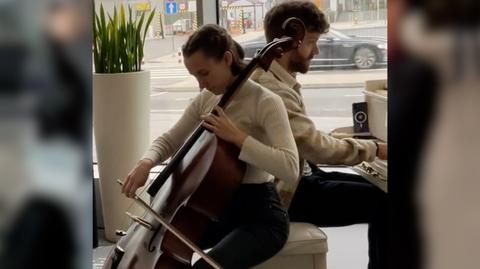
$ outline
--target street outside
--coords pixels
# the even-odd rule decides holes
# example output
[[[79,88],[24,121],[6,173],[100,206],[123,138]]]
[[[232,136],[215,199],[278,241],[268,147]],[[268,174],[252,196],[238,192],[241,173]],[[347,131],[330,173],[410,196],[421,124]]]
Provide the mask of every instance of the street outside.
[[[183,58],[180,52],[182,44],[188,39],[188,35],[184,35],[166,36],[165,39],[150,39],[146,41],[145,48],[145,59],[144,70],[151,70],[152,86],[152,92],[173,91],[195,91],[199,89],[193,76],[189,75],[182,62]],[[379,79],[386,78],[387,74],[385,65],[377,68],[364,70],[359,70],[354,68],[342,69],[329,69],[311,71],[306,74],[299,74],[297,78],[304,88],[347,87],[361,87],[366,80]],[[337,23],[331,25],[332,28],[351,35],[364,36],[370,36],[374,35],[386,38],[386,26],[383,22],[377,23],[365,23],[361,24]],[[263,35],[263,31],[253,31],[240,35],[235,35],[234,39],[241,44],[253,40],[257,39]]]
[[[364,88],[357,88],[345,87],[341,88],[305,89],[301,91],[304,98],[308,114],[315,123],[318,129],[328,132],[335,128],[349,126],[353,125],[352,114],[352,103],[357,102],[362,102],[364,99],[362,92]],[[175,91],[164,91],[151,94],[151,138],[152,140],[166,131],[179,119],[185,108],[199,92]]]
[[[198,84],[193,76],[189,75],[182,62],[183,58],[178,53],[182,44],[187,40],[188,35],[176,36],[172,44],[172,37],[168,36],[164,39],[151,39],[146,42],[145,49],[145,62],[143,69],[151,71],[151,141],[169,129],[179,118],[189,103],[199,92]],[[374,69],[360,70],[354,68],[327,70],[313,70],[305,74],[297,74],[297,79],[302,85],[302,93],[308,113],[319,129],[328,132],[335,128],[352,125],[352,103],[364,101],[363,86],[366,80],[384,79],[388,76],[386,66]],[[257,32],[249,32],[243,35],[234,36],[234,39],[241,43],[257,38],[264,33],[259,31]],[[358,28],[359,33],[369,31],[365,28]],[[384,32],[376,26],[375,32]],[[348,31],[355,31],[354,28]]]
[[[151,71],[151,121],[152,139],[164,132],[177,120],[190,101],[199,91],[198,85],[194,77],[189,74],[183,64],[183,57],[179,54],[181,46],[187,39],[187,35],[176,35],[172,43],[172,37],[168,36],[164,39],[146,41],[146,58],[144,69]],[[359,70],[354,68],[338,69],[311,70],[306,74],[298,74],[297,79],[302,85],[302,92],[309,115],[313,118],[319,128],[325,131],[329,131],[337,127],[352,125],[351,112],[351,103],[363,101],[363,85],[366,80],[383,79],[387,78],[387,70],[384,66],[375,69]],[[386,26],[382,23],[367,23],[356,25],[349,23],[338,23],[331,26],[336,29],[349,34],[362,36],[375,35],[386,37]],[[235,40],[240,43],[247,42],[263,35],[263,30],[234,36]]]

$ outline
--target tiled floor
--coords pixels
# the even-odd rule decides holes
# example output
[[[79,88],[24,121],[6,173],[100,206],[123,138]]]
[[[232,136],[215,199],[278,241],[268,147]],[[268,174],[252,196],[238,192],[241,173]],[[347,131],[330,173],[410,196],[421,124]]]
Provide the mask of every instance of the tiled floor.
[[[361,225],[355,225],[338,228],[321,228],[327,234],[329,251],[327,255],[327,269],[367,269],[368,259],[367,224],[363,224]]]
[[[327,234],[329,251],[327,255],[327,263],[328,269],[366,269],[368,261],[367,229],[367,225],[351,225],[353,226],[330,228],[321,228]],[[99,230],[99,247],[93,250],[93,269],[101,268],[108,254],[114,245],[104,239],[103,230]],[[326,171],[338,171],[348,173],[355,173],[351,169],[340,167],[322,167]],[[154,177],[161,168],[157,167],[152,172],[151,177]],[[98,173],[96,165],[93,166],[96,173]],[[101,212],[101,210],[96,212],[97,214]],[[100,225],[103,223],[99,220]],[[302,268],[294,268],[298,269]]]
[[[351,226],[338,228],[321,228],[327,234],[329,251],[327,255],[327,263],[328,269],[366,269],[368,261],[367,230],[367,225],[355,225]],[[93,250],[93,269],[101,269],[104,262],[113,245],[103,239],[100,231],[99,236],[100,238],[99,247]],[[294,268],[298,269],[302,268]]]

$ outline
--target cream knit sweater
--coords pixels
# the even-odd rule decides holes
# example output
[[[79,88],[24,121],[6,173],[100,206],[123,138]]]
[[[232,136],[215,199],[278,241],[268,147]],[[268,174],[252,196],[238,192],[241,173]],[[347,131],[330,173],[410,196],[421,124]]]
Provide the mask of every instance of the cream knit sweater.
[[[259,83],[281,97],[287,109],[294,136],[300,153],[300,158],[304,159],[316,164],[332,164],[355,165],[364,161],[373,161],[376,154],[376,146],[374,142],[367,140],[363,140],[350,138],[338,139],[321,132],[315,126],[312,120],[307,116],[303,100],[300,90],[300,85],[293,76],[288,73],[277,61],[273,61],[268,72],[266,72],[259,68],[252,74],[251,79]]]
[[[300,85],[293,76],[284,69],[277,61],[273,61],[268,72],[265,72],[262,68],[257,68],[252,75],[251,79],[259,83],[281,97],[287,110],[289,119],[299,152],[300,162],[300,168],[304,166],[304,160],[309,161],[315,164],[332,164],[355,165],[364,161],[373,161],[376,154],[376,147],[375,143],[371,141],[348,138],[344,139],[338,139],[328,135],[318,130],[313,122],[306,114],[306,110],[300,90]],[[283,203],[288,207],[298,185],[283,181],[279,181],[277,187],[282,199]]]

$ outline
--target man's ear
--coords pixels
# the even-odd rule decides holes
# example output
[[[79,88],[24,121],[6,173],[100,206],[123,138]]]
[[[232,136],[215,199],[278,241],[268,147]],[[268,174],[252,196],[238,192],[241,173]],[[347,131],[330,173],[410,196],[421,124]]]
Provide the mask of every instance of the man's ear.
[[[224,54],[224,59],[225,63],[229,66],[231,66],[233,62],[233,55],[231,51],[227,50]]]
[[[298,48],[296,49],[290,50],[282,54],[281,58],[278,59],[284,59],[282,60],[289,59],[290,59],[291,56],[290,55],[294,52],[292,51],[298,50]]]

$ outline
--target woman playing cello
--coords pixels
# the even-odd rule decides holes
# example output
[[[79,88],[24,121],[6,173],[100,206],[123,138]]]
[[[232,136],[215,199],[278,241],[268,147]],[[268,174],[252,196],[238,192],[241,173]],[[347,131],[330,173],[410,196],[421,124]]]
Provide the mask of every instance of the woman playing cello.
[[[243,51],[222,27],[215,25],[205,25],[191,35],[182,48],[185,66],[197,80],[202,91],[189,105],[177,123],[168,131],[156,139],[143,157],[129,174],[121,191],[129,197],[133,197],[137,189],[145,184],[150,171],[153,167],[171,156],[182,144],[198,124],[203,121],[203,125],[218,137],[235,145],[240,151],[238,159],[246,163],[246,169],[242,183],[220,219],[210,226],[199,245],[203,249],[212,248],[208,254],[224,268],[250,268],[265,261],[281,250],[287,240],[289,229],[289,222],[287,214],[281,203],[273,182],[274,177],[289,181],[297,180],[299,171],[297,150],[288,120],[286,110],[280,98],[255,82],[248,80],[238,89],[225,110],[215,105],[226,89],[233,82],[244,66],[242,62]],[[192,268],[211,268],[204,260],[199,260]],[[215,110],[217,115],[208,113]]]

